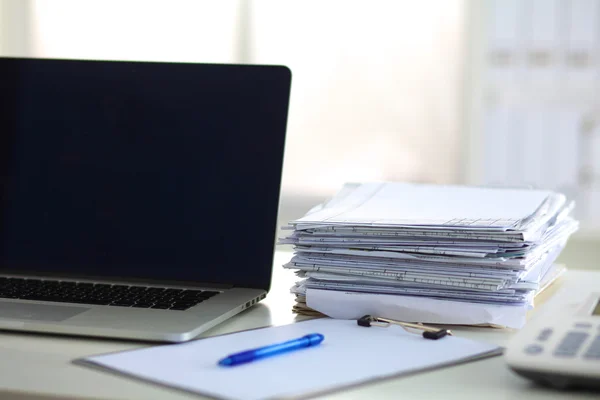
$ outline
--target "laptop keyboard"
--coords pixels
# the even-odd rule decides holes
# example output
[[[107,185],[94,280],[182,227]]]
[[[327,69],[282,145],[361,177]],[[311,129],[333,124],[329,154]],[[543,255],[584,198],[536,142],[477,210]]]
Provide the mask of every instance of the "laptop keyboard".
[[[125,307],[148,308],[170,310],[185,310],[198,304],[218,294],[216,291],[194,290],[166,288],[92,283],[0,277],[0,298],[76,303]]]

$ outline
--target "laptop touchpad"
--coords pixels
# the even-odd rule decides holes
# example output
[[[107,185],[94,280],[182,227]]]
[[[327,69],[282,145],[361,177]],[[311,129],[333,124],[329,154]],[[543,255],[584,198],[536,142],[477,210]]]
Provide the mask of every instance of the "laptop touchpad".
[[[0,318],[5,318],[23,320],[51,321],[56,322],[65,320],[90,309],[89,308],[73,306],[59,306],[39,304],[31,304],[7,302],[2,302],[0,305]]]

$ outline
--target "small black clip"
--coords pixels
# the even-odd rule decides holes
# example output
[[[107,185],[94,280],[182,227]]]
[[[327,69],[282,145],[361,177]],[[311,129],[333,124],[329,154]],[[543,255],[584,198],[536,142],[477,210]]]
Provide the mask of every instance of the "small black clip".
[[[426,331],[423,332],[422,335],[424,338],[433,340],[437,340],[444,337],[448,335],[448,331],[444,329],[441,329],[436,332]]]
[[[371,327],[371,322],[374,320],[372,316],[370,315],[365,315],[357,320],[357,324],[360,326],[367,327]]]

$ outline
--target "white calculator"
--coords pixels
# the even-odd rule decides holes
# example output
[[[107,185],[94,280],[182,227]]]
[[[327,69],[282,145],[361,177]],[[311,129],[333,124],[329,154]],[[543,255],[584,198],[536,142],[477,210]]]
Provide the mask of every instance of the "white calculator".
[[[563,313],[549,314],[528,323],[525,327],[512,338],[505,352],[505,358],[510,368],[520,375],[546,385],[560,388],[579,387],[600,390],[600,293],[592,293],[579,310],[569,315]]]

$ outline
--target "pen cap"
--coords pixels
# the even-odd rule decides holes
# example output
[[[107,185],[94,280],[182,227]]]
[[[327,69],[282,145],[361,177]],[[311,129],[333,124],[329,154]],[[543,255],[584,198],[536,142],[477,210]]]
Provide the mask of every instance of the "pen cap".
[[[324,340],[324,335],[316,333],[311,333],[313,334],[304,335],[306,336],[302,337],[308,340],[308,342],[307,346],[311,346],[319,344]]]

